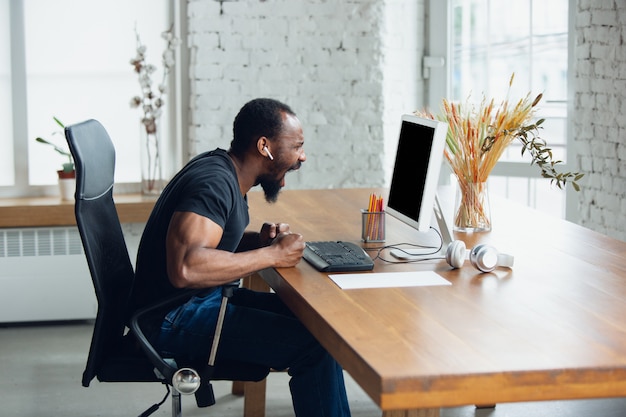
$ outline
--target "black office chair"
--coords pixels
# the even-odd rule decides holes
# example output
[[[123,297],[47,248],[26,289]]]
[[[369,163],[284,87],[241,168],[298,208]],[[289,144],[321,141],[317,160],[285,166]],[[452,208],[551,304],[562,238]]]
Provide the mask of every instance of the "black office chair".
[[[159,382],[166,385],[167,393],[163,401],[150,407],[142,416],[149,415],[165,402],[172,385],[172,416],[181,416],[181,394],[195,393],[198,406],[208,406],[214,403],[210,380],[261,381],[268,375],[270,369],[243,362],[213,363],[216,343],[206,364],[199,364],[198,369],[180,367],[173,358],[162,358],[151,345],[144,333],[142,321],[152,314],[177,305],[184,298],[190,297],[192,293],[186,293],[158,303],[134,314],[129,322],[128,302],[134,279],[134,273],[113,198],[115,151],[109,136],[101,124],[93,119],[66,128],[65,133],[76,167],[75,215],[98,303],[98,309],[87,362],[82,379],[82,385],[87,387],[95,377],[102,382]],[[232,292],[234,285],[223,287],[223,309],[227,299]],[[219,340],[220,333],[216,332],[215,343]]]

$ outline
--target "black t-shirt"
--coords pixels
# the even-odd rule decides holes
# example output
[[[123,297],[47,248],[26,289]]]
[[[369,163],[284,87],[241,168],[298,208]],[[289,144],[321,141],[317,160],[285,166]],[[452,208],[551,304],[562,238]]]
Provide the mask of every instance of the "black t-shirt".
[[[144,230],[138,250],[135,282],[131,298],[130,312],[154,303],[179,291],[170,284],[166,268],[166,237],[171,217],[177,211],[192,212],[208,218],[223,228],[223,235],[217,248],[232,252],[236,250],[249,222],[247,199],[241,194],[235,168],[227,152],[220,149],[198,155],[190,161],[168,184],[157,201]]]

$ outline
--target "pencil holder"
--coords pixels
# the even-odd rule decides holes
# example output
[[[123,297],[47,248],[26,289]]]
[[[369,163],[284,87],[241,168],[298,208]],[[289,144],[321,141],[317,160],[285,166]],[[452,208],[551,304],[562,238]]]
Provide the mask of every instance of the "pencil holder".
[[[371,212],[363,209],[361,210],[362,218],[362,241],[367,242],[385,242],[385,211],[375,212]]]

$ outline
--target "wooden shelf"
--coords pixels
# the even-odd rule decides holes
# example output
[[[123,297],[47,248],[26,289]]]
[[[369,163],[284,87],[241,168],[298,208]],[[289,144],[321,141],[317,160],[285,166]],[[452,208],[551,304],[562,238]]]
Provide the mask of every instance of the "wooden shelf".
[[[0,198],[0,227],[31,227],[75,225],[74,206],[74,201],[63,201],[58,197],[36,197],[32,198]],[[141,223],[146,222],[156,201],[156,197],[147,197],[140,194],[121,194],[114,197],[121,223]]]

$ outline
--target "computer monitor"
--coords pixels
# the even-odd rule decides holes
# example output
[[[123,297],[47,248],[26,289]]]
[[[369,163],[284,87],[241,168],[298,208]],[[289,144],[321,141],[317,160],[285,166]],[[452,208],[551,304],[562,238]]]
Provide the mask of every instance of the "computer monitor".
[[[401,124],[398,143],[387,203],[386,212],[422,232],[427,232],[430,228],[437,191],[439,177],[448,127],[447,123],[410,115],[402,115]]]

